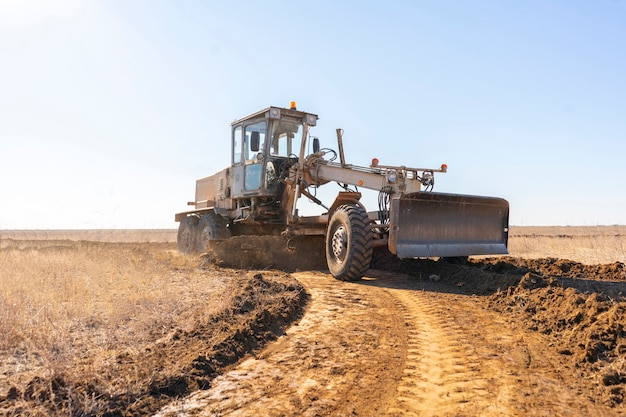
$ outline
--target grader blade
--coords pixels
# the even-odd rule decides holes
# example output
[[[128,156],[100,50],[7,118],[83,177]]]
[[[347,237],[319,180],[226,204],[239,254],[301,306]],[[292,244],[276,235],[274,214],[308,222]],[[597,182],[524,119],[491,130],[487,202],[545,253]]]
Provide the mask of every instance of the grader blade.
[[[507,254],[509,205],[506,200],[499,198],[427,192],[417,192],[404,195],[391,201],[390,216],[389,250],[400,258],[431,257],[455,257],[475,255]]]

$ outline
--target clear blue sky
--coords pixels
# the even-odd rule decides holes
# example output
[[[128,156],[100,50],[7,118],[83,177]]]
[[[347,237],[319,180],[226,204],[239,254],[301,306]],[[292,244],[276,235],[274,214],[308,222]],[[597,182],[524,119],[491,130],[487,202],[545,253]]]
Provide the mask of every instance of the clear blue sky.
[[[510,200],[512,225],[583,225],[626,224],[626,4],[623,0],[451,1],[299,1],[0,0],[0,229],[109,228],[175,228],[173,213],[187,209],[186,202],[194,198],[195,180],[228,166],[230,122],[270,105],[286,106],[296,99],[299,109],[320,114],[314,133],[326,147],[336,147],[335,128],[342,127],[348,163],[366,165],[375,156],[384,164],[435,167],[446,162],[450,172],[438,175],[435,191],[500,196]]]

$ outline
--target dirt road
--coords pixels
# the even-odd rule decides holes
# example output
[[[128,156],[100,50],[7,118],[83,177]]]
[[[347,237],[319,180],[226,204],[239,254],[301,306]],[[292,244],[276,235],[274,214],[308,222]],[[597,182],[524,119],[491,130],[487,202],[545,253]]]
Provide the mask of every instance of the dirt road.
[[[396,273],[373,271],[360,283],[340,283],[329,275],[318,272],[302,272],[293,274],[311,293],[311,302],[304,317],[285,334],[255,357],[249,357],[227,372],[213,380],[210,389],[199,391],[161,410],[157,416],[444,416],[558,415],[563,416],[596,415],[620,415],[618,410],[596,403],[586,394],[596,382],[581,376],[568,357],[558,354],[544,335],[528,330],[507,316],[484,308],[487,302],[484,298],[460,293],[452,286],[442,284],[436,274],[425,280]]]

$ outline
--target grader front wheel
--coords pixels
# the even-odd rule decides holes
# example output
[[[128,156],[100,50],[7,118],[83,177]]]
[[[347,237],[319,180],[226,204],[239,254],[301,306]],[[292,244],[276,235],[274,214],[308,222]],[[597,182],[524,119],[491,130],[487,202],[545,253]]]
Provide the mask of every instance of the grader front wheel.
[[[355,281],[361,279],[370,266],[372,258],[373,247],[371,225],[366,211],[361,207],[355,204],[347,204],[339,207],[333,214],[329,223],[325,242],[327,263],[331,273],[335,278],[345,281]]]

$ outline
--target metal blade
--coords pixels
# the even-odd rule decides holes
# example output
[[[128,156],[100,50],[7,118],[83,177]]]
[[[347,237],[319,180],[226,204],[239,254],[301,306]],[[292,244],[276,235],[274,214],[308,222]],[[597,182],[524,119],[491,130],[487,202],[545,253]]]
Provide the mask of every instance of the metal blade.
[[[501,198],[452,194],[425,192],[416,192],[391,200],[390,221],[389,250],[400,258],[429,257],[448,257],[507,253],[509,205],[507,201]]]

